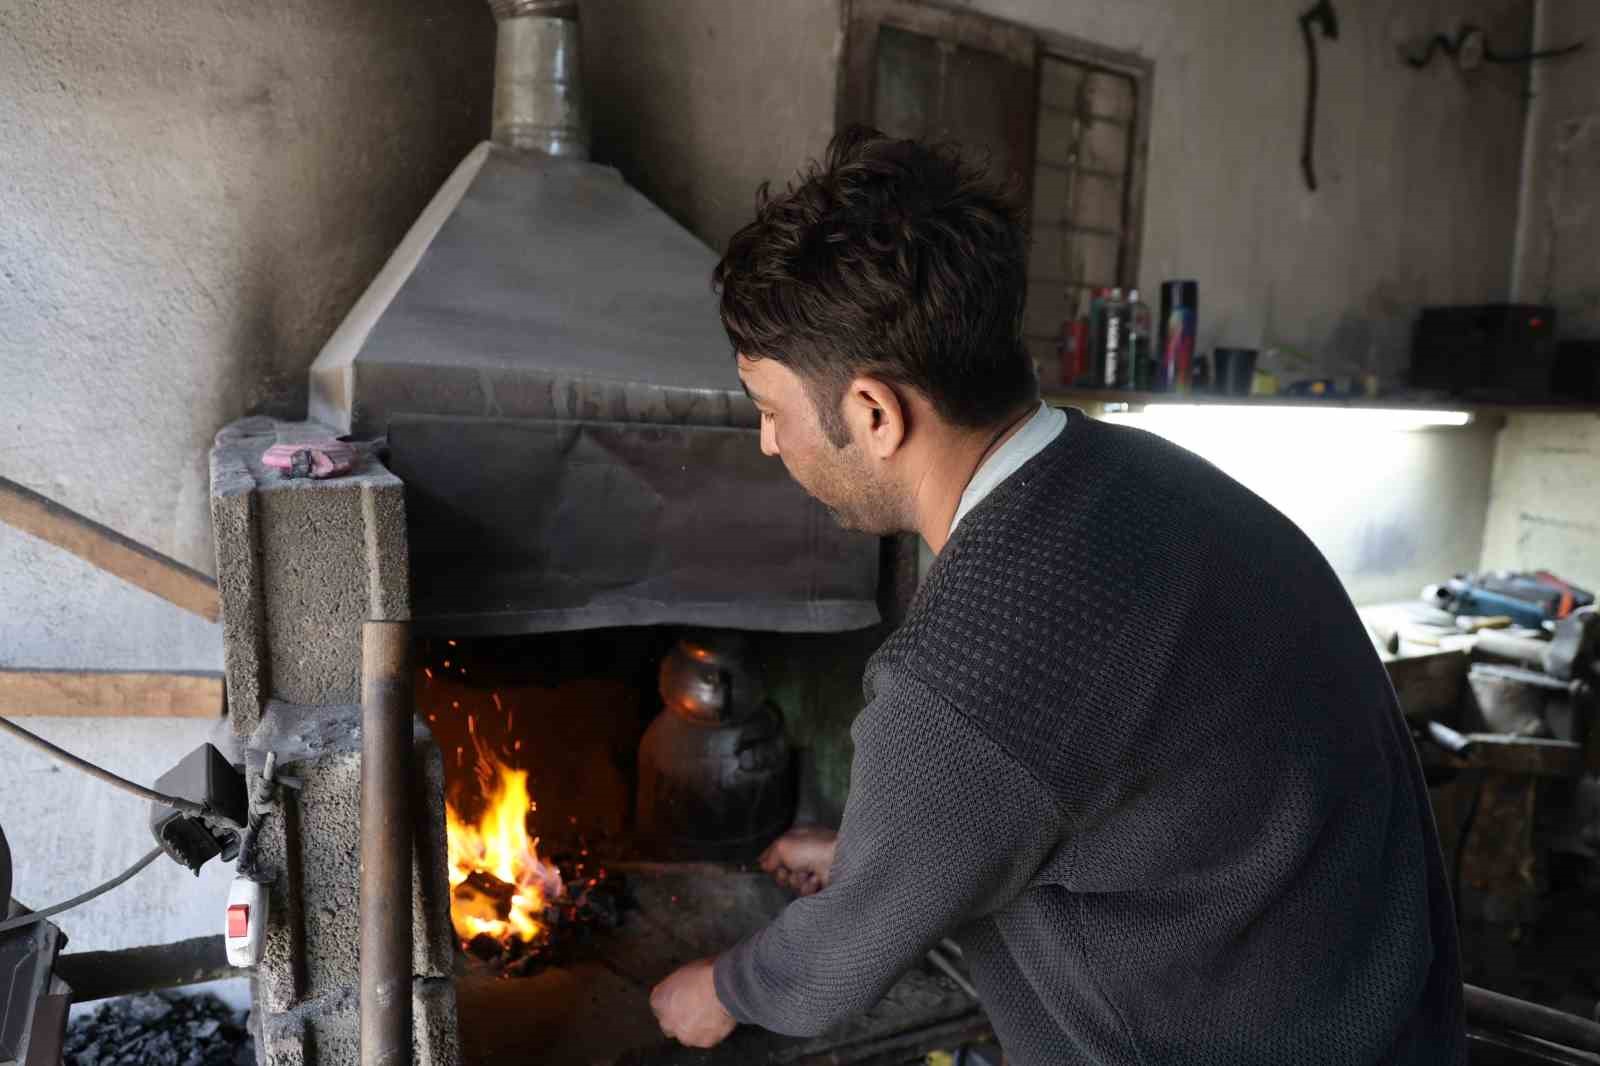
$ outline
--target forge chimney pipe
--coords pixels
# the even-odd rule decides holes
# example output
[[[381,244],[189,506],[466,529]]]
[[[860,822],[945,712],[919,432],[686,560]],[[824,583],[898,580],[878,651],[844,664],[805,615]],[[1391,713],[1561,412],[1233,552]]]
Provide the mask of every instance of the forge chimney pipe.
[[[578,13],[576,0],[489,0],[498,25],[492,132],[492,142],[507,148],[538,151],[551,155],[588,159],[589,149],[588,119],[582,91]]]
[[[360,782],[360,957],[360,1059],[362,1066],[406,1066],[411,1062],[413,1042],[412,1009],[412,825],[410,804],[413,709],[409,661],[410,623],[369,621],[363,627],[362,666],[362,754]]]

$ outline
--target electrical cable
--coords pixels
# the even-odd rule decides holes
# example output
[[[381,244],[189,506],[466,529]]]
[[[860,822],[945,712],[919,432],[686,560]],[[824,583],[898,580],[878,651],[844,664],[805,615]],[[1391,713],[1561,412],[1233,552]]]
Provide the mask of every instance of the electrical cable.
[[[1422,69],[1428,66],[1440,51],[1455,59],[1473,35],[1480,35],[1483,42],[1483,60],[1490,63],[1507,64],[1529,63],[1559,58],[1577,53],[1586,47],[1587,41],[1579,41],[1563,46],[1548,49],[1509,53],[1496,52],[1488,43],[1487,36],[1481,28],[1473,25],[1466,25],[1453,37],[1441,33],[1433,35],[1428,41],[1420,56],[1411,55],[1405,57],[1405,63],[1414,69]]]
[[[254,881],[263,882],[270,879],[261,875],[257,865],[255,850],[260,833],[269,811],[273,808],[277,790],[276,776],[276,752],[267,752],[262,770],[249,797],[249,811],[236,858],[236,874]]]
[[[1331,40],[1337,40],[1339,35],[1337,14],[1330,0],[1320,0],[1317,4],[1302,14],[1298,20],[1307,55],[1307,86],[1302,134],[1301,167],[1307,188],[1314,193],[1318,189],[1314,160],[1315,134],[1320,80],[1316,32]]]
[[[87,902],[119,886],[141,871],[165,853],[163,848],[157,847],[145,855],[126,870],[107,881],[77,896],[46,908],[0,922],[0,933],[34,923]]]
[[[42,750],[58,760],[98,779],[142,798],[168,806],[183,812],[199,816],[215,817],[216,813],[205,804],[181,797],[167,795],[133,782],[69,752],[0,716],[0,728],[22,740]]]
[[[1528,63],[1558,58],[1574,54],[1584,49],[1588,41],[1578,41],[1568,45],[1550,49],[1530,51],[1521,53],[1499,53],[1486,46],[1485,57],[1486,61],[1495,63],[1508,64]]]

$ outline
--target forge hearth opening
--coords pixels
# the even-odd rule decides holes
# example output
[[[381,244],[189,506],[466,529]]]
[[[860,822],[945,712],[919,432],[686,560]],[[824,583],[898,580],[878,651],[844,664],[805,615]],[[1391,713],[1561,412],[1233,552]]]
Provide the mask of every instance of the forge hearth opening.
[[[459,944],[473,960],[517,975],[568,956],[573,945],[618,926],[637,903],[618,864],[645,861],[750,861],[794,820],[796,789],[794,760],[781,712],[769,698],[751,635],[730,631],[643,627],[515,637],[421,637],[416,643],[415,687],[418,717],[427,723],[443,755],[452,925]]]

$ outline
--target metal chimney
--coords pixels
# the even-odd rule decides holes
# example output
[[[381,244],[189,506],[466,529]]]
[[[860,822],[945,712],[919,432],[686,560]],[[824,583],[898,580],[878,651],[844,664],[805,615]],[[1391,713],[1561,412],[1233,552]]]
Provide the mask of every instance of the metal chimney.
[[[539,151],[549,155],[588,159],[589,149],[588,117],[582,90],[578,13],[576,0],[489,0],[498,25],[495,84],[491,141],[511,149]]]

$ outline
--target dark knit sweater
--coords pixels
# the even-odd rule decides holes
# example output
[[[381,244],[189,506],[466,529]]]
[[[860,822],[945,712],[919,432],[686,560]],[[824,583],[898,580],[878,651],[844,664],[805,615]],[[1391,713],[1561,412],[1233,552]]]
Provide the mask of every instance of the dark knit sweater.
[[[1012,1066],[1065,1063],[1459,1063],[1465,1055],[1456,932],[1425,786],[1390,683],[1336,577],[1306,536],[1270,506],[1194,455],[1143,432],[1093,422],[1074,412],[1064,433],[968,514],[928,575],[904,625],[882,646],[866,673],[867,706],[855,723],[852,783],[829,889],[791,904],[778,919],[716,962],[717,994],[738,1020],[797,1036],[817,1033],[870,1006],[943,935],[957,938]]]

